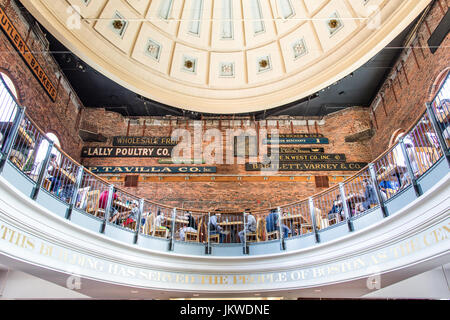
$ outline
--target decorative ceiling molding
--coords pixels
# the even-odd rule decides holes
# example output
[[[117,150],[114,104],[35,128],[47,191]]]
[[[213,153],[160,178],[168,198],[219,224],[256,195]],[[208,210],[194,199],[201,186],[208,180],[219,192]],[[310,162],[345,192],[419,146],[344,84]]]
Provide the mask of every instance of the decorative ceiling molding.
[[[228,0],[99,0],[95,1],[75,0],[22,0],[23,5],[61,42],[89,65],[123,86],[143,96],[167,105],[198,112],[228,114],[260,111],[290,103],[308,96],[330,85],[357,69],[381,50],[414,20],[431,0]],[[68,22],[78,18],[82,22],[75,28]]]

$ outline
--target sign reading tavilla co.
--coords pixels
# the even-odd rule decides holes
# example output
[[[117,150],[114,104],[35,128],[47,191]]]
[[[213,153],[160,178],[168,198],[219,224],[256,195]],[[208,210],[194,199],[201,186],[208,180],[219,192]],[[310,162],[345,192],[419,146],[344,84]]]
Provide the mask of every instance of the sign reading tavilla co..
[[[57,92],[55,87],[48,77],[45,72],[42,68],[21,36],[13,25],[4,11],[2,7],[0,7],[0,22],[1,28],[4,32],[9,40],[18,52],[22,58],[31,70],[33,74],[42,86],[52,101],[55,102],[56,100]]]
[[[216,167],[210,167],[190,166],[172,167],[152,166],[146,167],[130,166],[116,167],[100,166],[95,167],[91,167],[87,168],[93,173],[142,173],[140,174],[149,173],[216,173]]]
[[[165,158],[171,157],[171,153],[173,148],[172,146],[168,147],[83,147],[81,156],[85,158],[100,157],[167,157]]]

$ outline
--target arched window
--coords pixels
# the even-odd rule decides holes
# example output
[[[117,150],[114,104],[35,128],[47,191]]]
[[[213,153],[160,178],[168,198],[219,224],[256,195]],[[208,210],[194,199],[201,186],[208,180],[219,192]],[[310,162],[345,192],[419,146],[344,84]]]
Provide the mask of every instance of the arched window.
[[[41,167],[46,155],[49,143],[47,139],[44,139],[39,145],[35,161],[36,174],[38,173]],[[54,133],[49,132],[46,135],[49,140],[53,141],[54,145],[60,148],[61,147],[59,139]],[[59,151],[54,147],[53,146],[51,153],[56,155],[56,160],[59,164],[61,160],[61,155]]]
[[[17,91],[11,79],[4,73],[0,72],[0,78],[1,76],[0,85],[0,122],[13,122],[16,112],[16,104],[14,100],[15,98],[17,101]]]
[[[13,95],[16,100],[18,99],[18,96],[16,88],[13,83],[9,76],[8,76],[4,73],[0,72],[0,75],[6,85],[10,91]]]

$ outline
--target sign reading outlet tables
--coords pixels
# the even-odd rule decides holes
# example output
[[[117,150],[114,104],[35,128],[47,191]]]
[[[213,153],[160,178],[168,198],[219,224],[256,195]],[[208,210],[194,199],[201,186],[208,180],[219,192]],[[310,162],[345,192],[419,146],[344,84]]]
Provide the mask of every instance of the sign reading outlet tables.
[[[57,91],[55,87],[37,60],[34,56],[32,52],[10,20],[2,8],[0,6],[0,22],[1,28],[7,37],[21,57],[30,69],[45,91],[52,101],[54,102],[56,101]]]
[[[216,173],[216,167],[187,166],[172,166],[168,167],[158,166],[146,166],[148,167],[140,166],[123,166],[119,167],[101,166],[91,167],[87,169],[96,174],[103,173],[115,173],[113,174],[122,173],[134,173],[138,174],[153,173],[208,173]]]
[[[159,157],[157,158],[163,157],[170,158],[173,146],[167,147],[160,147],[154,146],[156,147],[84,147],[82,150],[82,157],[86,158],[101,157]]]

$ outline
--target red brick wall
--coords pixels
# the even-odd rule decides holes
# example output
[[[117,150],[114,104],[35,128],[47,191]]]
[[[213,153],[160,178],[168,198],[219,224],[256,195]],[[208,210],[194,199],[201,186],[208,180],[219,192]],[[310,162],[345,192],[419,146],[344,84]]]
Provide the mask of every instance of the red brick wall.
[[[195,182],[191,181],[171,182],[139,182],[138,188],[127,188],[129,192],[159,203],[193,209],[211,209],[219,206],[228,209],[263,208],[285,204],[301,200],[324,189],[315,187],[314,175],[330,175],[330,185],[336,184],[337,180],[333,180],[334,176],[349,176],[355,172],[280,172],[271,174],[271,176],[292,175],[305,175],[310,180],[298,181],[267,181],[253,182],[247,181],[225,182]],[[268,120],[269,130],[277,128],[276,120],[278,120],[279,133],[296,133],[316,132],[324,134],[329,140],[329,145],[319,145],[325,148],[325,153],[344,153],[347,157],[347,162],[369,162],[371,158],[369,148],[369,140],[350,143],[345,143],[345,137],[371,128],[368,110],[364,108],[354,107],[328,115],[316,126],[312,122],[307,126],[295,121],[291,126],[291,120],[284,117]],[[85,145],[94,146],[112,146],[112,136],[126,135],[133,136],[170,136],[172,131],[177,128],[186,128],[186,120],[173,121],[162,120],[153,125],[149,123],[144,126],[144,119],[155,121],[155,119],[144,118],[140,119],[139,125],[128,125],[128,120],[115,112],[108,112],[103,109],[86,109],[83,115],[83,121],[97,128],[99,132],[108,138],[107,143],[90,143]],[[161,166],[155,158],[86,158],[82,161],[84,166]],[[260,173],[245,171],[245,165],[235,163],[234,165],[226,164],[211,165],[217,167],[217,175],[260,175]],[[206,129],[219,128],[219,122],[207,121]],[[229,121],[222,121],[220,127],[224,134],[229,127]],[[261,128],[266,128],[266,122],[262,120],[259,124]],[[188,125],[189,131],[193,131],[192,120]],[[255,128],[256,124],[251,121],[250,126]],[[118,183],[119,187],[124,183]]]
[[[374,159],[389,147],[389,142],[394,132],[399,129],[407,130],[425,111],[425,103],[430,101],[430,95],[434,82],[444,70],[450,67],[450,39],[448,35],[436,52],[432,54],[428,47],[427,41],[442,19],[448,8],[446,1],[442,0],[436,2],[418,30],[417,36],[412,43],[413,49],[405,49],[387,79],[379,93],[380,96],[384,96],[384,106],[382,100],[376,98],[372,106],[375,110],[372,119],[376,133],[372,139],[370,148]]]
[[[58,92],[56,102],[52,102],[38,81],[12,45],[4,33],[0,30],[0,70],[9,76],[15,85],[19,96],[19,103],[26,108],[27,115],[46,133],[51,132],[56,134],[60,140],[62,149],[75,159],[79,161],[82,142],[78,135],[78,129],[76,126],[79,104],[76,100],[76,96],[73,92],[69,99],[70,92],[64,78],[58,88]],[[34,53],[35,57],[38,61],[55,87],[58,86],[58,79],[61,74],[58,67],[51,58],[40,40],[32,31],[29,34],[29,26],[14,3],[14,1],[4,0],[0,0],[0,4],[19,33],[24,40],[28,39],[27,44]]]

